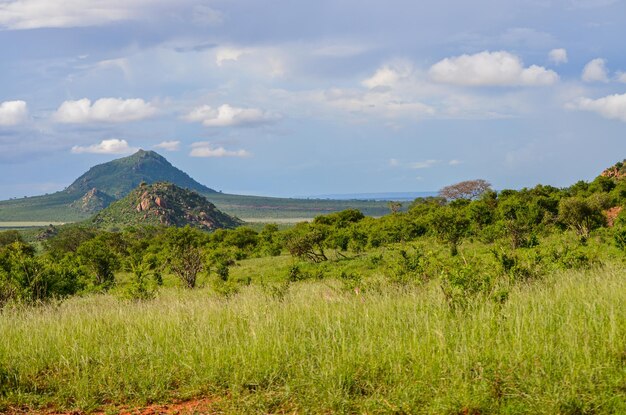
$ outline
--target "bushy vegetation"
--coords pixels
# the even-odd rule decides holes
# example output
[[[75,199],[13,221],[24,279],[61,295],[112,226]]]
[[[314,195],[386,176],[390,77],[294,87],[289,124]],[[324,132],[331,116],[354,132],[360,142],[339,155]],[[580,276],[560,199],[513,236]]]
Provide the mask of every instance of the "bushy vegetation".
[[[53,229],[38,243],[29,245],[17,231],[0,233],[0,362],[0,407],[19,406],[90,410],[108,404],[150,402],[209,395],[222,398],[221,409],[231,412],[541,413],[550,414],[618,413],[626,411],[626,302],[625,291],[626,219],[620,210],[626,201],[626,184],[619,178],[600,177],[591,183],[580,182],[565,190],[547,186],[495,192],[484,181],[478,194],[464,183],[458,197],[418,199],[403,212],[396,209],[381,218],[367,217],[354,208],[322,216],[283,230],[271,223],[259,231],[244,227],[207,233],[192,228],[131,227],[115,233],[72,225]]]

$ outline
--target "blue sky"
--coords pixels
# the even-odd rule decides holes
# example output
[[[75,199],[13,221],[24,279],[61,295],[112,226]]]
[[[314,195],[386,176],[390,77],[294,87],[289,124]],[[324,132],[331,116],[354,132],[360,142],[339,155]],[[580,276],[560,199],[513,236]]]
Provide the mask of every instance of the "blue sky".
[[[199,0],[0,0],[0,199],[61,190],[91,166],[129,154],[139,148],[155,150],[205,185],[226,192],[283,196],[347,193],[431,191],[465,179],[484,178],[500,189],[547,184],[566,187],[581,178],[590,180],[605,167],[626,157],[626,56],[624,52],[626,1],[615,0],[405,1],[331,0],[301,1]]]

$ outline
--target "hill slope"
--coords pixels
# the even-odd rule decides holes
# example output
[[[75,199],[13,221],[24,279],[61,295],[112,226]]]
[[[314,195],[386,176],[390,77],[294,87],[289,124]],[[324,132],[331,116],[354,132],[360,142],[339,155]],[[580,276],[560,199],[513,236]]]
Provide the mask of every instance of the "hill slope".
[[[231,228],[240,225],[241,221],[220,211],[204,197],[193,191],[165,182],[161,182],[149,185],[142,184],[121,200],[116,201],[89,220],[89,224],[103,228],[121,228],[138,225],[161,225],[182,227],[188,225],[204,230],[213,230],[219,228]]]
[[[72,183],[65,191],[69,193],[77,193],[83,195],[95,188],[117,199],[124,197],[143,182],[150,184],[158,182],[169,182],[181,187],[204,193],[216,193],[215,191],[197,182],[188,175],[174,166],[156,152],[140,150],[133,155],[94,166]]]

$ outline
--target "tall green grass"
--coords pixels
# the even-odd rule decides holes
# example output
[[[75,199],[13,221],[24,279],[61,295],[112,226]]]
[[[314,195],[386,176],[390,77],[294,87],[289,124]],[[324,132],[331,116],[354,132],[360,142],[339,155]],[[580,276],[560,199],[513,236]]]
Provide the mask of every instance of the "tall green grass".
[[[157,299],[145,302],[127,302],[110,295],[93,295],[39,308],[6,310],[0,316],[0,411],[13,407],[91,410],[117,404],[139,405],[202,396],[218,397],[217,406],[226,413],[406,413],[451,414],[463,413],[544,414],[626,413],[626,281],[623,268],[611,267],[589,271],[558,273],[541,282],[516,287],[504,305],[481,299],[463,310],[450,310],[436,282],[412,288],[398,288],[381,280],[360,293],[344,289],[338,281],[299,282],[284,287],[279,296],[267,286],[252,285],[231,296],[219,296],[208,289],[185,291],[172,288],[163,290]]]

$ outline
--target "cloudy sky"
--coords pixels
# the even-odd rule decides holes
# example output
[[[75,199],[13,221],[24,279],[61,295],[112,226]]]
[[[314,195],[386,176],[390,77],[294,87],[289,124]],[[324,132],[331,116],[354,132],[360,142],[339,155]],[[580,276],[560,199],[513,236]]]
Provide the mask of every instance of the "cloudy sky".
[[[0,200],[61,190],[92,165],[130,154],[139,148],[155,150],[202,183],[225,192],[285,196],[364,192],[431,191],[461,180],[484,177],[500,189],[547,184],[566,186],[580,179],[591,179],[605,167],[626,157],[626,56],[624,52],[626,1],[620,0],[390,0],[384,1],[362,0],[0,0]]]

